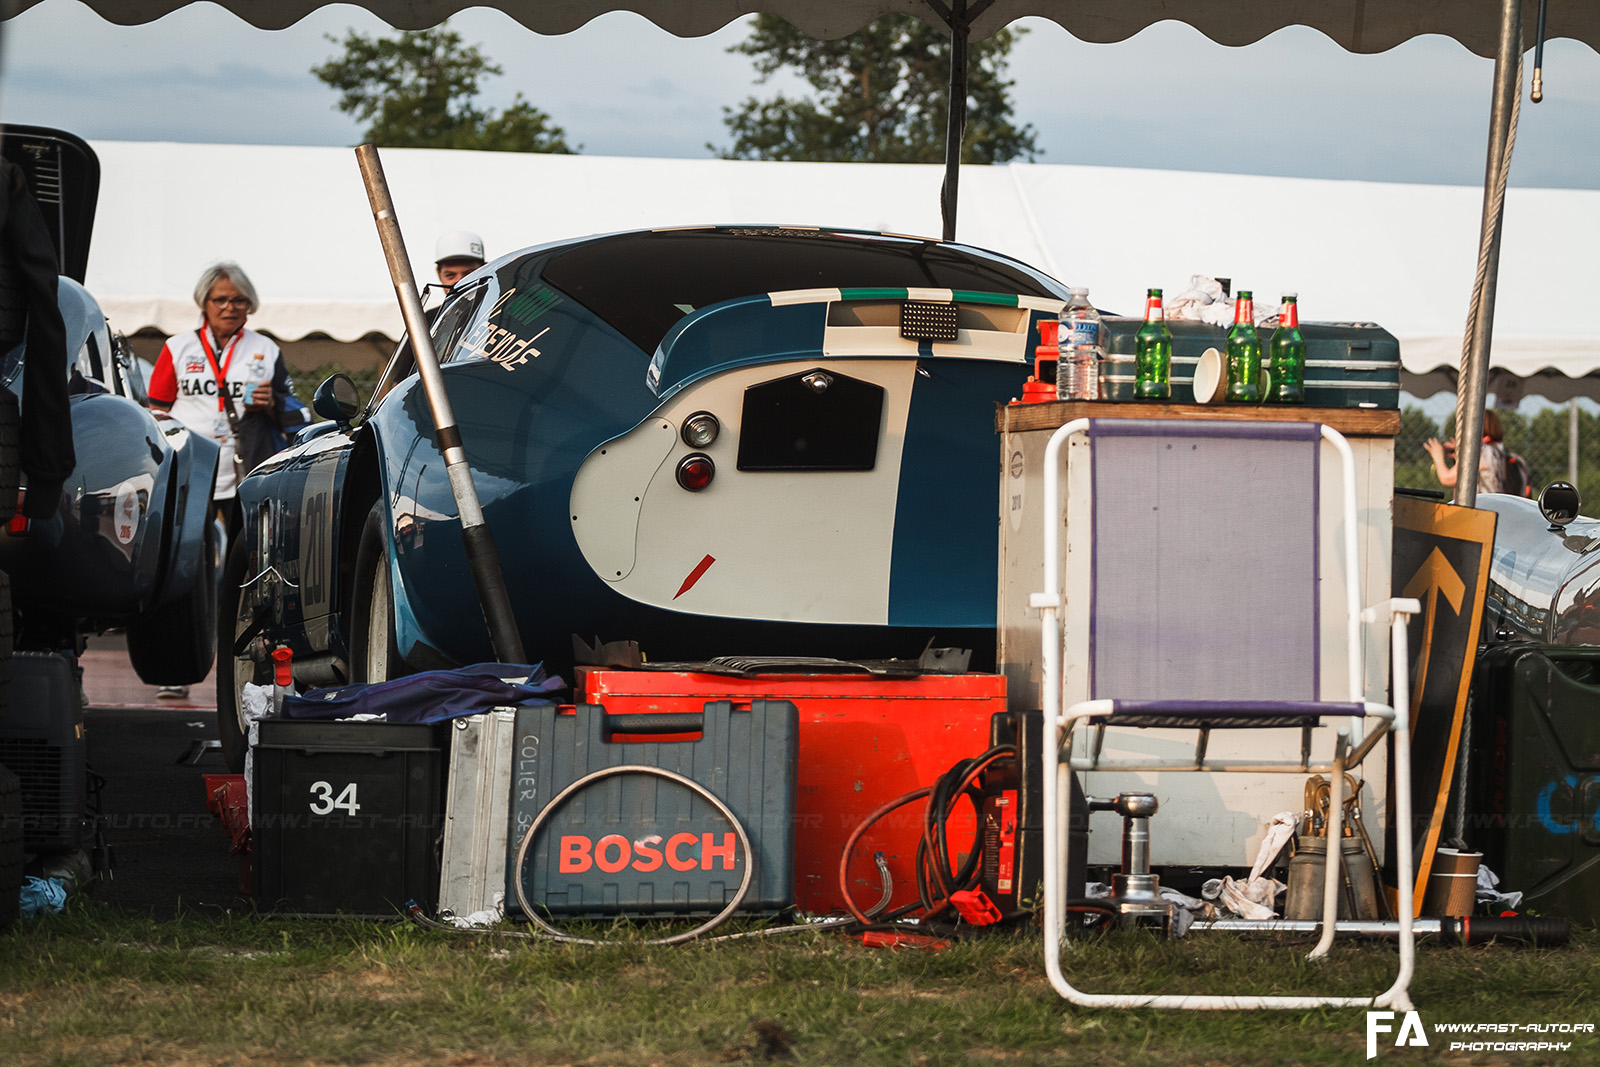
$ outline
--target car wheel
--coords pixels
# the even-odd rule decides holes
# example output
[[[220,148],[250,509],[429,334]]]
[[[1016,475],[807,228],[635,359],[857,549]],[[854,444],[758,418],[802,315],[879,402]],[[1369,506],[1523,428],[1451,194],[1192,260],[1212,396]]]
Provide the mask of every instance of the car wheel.
[[[365,523],[357,552],[351,604],[351,674],[353,682],[376,682],[402,676],[409,672],[399,653],[394,630],[393,598],[391,594],[386,510],[381,500],[372,507]]]
[[[9,705],[9,694],[12,669],[14,622],[9,584],[9,576],[0,570],[0,718],[3,718]]]
[[[248,728],[243,713],[242,690],[245,683],[266,684],[270,679],[270,668],[255,662],[247,655],[234,653],[240,638],[256,622],[241,589],[247,577],[246,572],[249,562],[249,547],[241,537],[230,546],[224,566],[216,631],[216,694],[218,733],[224,759],[231,772],[243,772],[248,743]]]
[[[212,525],[207,523],[204,529],[200,571],[191,590],[177,601],[135,616],[126,629],[129,659],[141,680],[150,685],[190,685],[203,681],[211,669],[216,651],[216,614],[215,547]]]
[[[5,766],[0,766],[0,929],[5,929],[18,917],[25,858],[24,843],[21,780]]]
[[[8,388],[0,387],[0,522],[9,521],[16,513],[20,475],[20,448],[21,436],[19,406],[16,395]]]
[[[0,765],[0,930],[9,926],[18,916],[25,857],[21,783],[19,778],[6,767]],[[9,694],[12,660],[12,623],[8,576],[0,571],[0,716],[4,715]]]

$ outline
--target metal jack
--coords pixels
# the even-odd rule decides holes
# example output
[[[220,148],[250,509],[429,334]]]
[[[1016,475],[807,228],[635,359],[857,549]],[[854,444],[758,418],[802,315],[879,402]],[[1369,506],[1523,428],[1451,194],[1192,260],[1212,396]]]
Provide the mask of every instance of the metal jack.
[[[1150,847],[1149,820],[1158,810],[1157,798],[1153,794],[1129,792],[1110,798],[1087,797],[1089,811],[1112,811],[1123,816],[1124,824],[1120,872],[1113,877],[1112,901],[1121,918],[1138,922],[1158,923],[1165,927],[1170,923],[1172,904],[1160,897],[1159,877],[1150,872]]]

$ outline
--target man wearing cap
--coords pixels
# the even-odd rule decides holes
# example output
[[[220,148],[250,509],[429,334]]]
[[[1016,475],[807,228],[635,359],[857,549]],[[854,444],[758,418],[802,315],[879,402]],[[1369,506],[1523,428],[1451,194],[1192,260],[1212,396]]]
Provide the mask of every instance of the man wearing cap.
[[[481,236],[468,231],[460,230],[446,233],[439,238],[436,247],[436,271],[440,282],[448,289],[485,263],[484,246]]]

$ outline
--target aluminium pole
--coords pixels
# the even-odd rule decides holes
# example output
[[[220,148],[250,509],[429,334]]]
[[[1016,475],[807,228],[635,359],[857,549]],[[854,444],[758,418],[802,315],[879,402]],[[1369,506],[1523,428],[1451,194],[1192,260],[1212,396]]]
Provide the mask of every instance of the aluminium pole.
[[[466,556],[496,659],[506,663],[523,663],[524,653],[494,541],[485,521],[435,351],[376,146],[364,143],[355,150],[365,186],[435,428],[435,440],[446,466],[461,523]]]
[[[1503,184],[1509,161],[1514,111],[1520,91],[1521,0],[1503,0],[1499,44],[1494,67],[1494,93],[1491,109],[1478,275],[1474,296],[1470,336],[1458,379],[1457,415],[1457,479],[1453,500],[1458,505],[1474,507],[1478,488],[1478,464],[1481,451],[1485,400],[1503,216]]]

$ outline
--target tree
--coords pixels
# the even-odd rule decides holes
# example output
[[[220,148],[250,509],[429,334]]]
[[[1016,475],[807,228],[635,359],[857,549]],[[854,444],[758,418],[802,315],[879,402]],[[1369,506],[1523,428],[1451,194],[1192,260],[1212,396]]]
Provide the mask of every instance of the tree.
[[[728,50],[752,56],[762,83],[785,69],[801,76],[815,92],[813,97],[792,100],[780,93],[766,102],[750,97],[737,109],[724,108],[724,123],[735,138],[731,149],[707,146],[724,158],[856,162],[942,162],[949,96],[950,38],[912,15],[880,18],[855,35],[831,42],[812,39],[774,15],[757,15],[750,38]],[[1010,51],[1023,30],[1007,29],[969,47],[968,114],[961,155],[962,162],[997,163],[1020,158],[1032,161],[1038,151],[1032,126],[1011,123],[1010,81],[1005,76]]]
[[[518,93],[509,107],[498,113],[476,107],[480,79],[503,73],[474,46],[465,46],[460,35],[441,26],[419,31],[406,31],[393,38],[369,38],[351,31],[342,42],[328,35],[329,42],[343,45],[344,55],[312,68],[311,74],[342,94],[338,109],[368,123],[363,139],[382,147],[415,147],[561,153],[571,153],[564,130]]]

